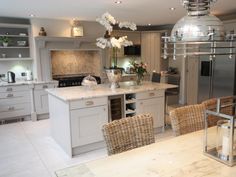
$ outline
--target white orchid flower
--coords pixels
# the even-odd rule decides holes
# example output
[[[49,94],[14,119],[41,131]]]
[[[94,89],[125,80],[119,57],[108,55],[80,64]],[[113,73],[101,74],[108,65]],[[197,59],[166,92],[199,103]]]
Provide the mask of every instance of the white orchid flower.
[[[126,22],[120,22],[119,24],[119,28],[128,28],[134,31],[137,30],[137,27],[135,23],[133,23],[125,21]]]
[[[110,39],[112,46],[113,47],[121,48],[121,44],[119,40],[114,37],[113,37]]]
[[[115,18],[109,13],[107,12],[102,15],[102,19],[103,19],[114,25],[115,23],[116,25],[116,21]]]

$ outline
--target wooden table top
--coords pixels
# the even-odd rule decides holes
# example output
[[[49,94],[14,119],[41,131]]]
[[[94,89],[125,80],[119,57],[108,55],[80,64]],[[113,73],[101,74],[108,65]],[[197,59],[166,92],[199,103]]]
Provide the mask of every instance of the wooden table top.
[[[203,154],[203,131],[196,132],[181,136],[168,140],[156,143],[146,146],[101,159],[57,171],[56,173],[58,177],[236,177],[236,167],[229,167],[219,162],[208,157]]]

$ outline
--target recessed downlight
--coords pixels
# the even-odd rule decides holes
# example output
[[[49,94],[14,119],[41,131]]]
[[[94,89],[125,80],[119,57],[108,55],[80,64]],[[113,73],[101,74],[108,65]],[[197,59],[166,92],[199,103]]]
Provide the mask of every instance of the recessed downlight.
[[[33,18],[34,17],[36,16],[33,14],[28,15]]]
[[[121,1],[115,1],[116,4],[121,4],[123,2]]]
[[[168,9],[172,11],[176,10],[176,8],[175,7],[171,7],[171,8]]]

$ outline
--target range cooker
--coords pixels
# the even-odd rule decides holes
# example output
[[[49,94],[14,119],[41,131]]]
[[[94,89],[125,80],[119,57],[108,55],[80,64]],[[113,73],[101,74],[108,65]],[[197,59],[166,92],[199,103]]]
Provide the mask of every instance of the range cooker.
[[[87,74],[83,73],[85,74],[67,75],[59,75],[53,76],[53,79],[58,81],[59,83],[58,82],[58,87],[66,87],[77,86],[81,86],[82,80],[83,82],[84,77],[88,76],[89,74]],[[91,74],[89,75],[93,76],[95,78],[98,84],[101,84],[101,78],[97,76],[95,76]]]

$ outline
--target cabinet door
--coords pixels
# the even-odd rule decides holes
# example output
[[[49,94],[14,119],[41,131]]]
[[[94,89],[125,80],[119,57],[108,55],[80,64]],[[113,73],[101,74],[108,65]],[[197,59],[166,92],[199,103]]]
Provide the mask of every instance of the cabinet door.
[[[164,97],[160,97],[156,98],[148,99],[138,100],[137,103],[137,114],[144,114],[148,113],[152,115],[154,120],[154,128],[161,127],[165,126],[164,125]]]
[[[108,123],[108,110],[107,105],[103,105],[105,106],[101,106],[88,108],[73,110],[71,112],[71,129],[72,143],[72,147],[75,147],[92,143],[98,142],[103,140],[102,127],[104,124]]]
[[[35,105],[36,113],[39,114],[44,114],[49,113],[48,98],[48,93],[44,90],[36,90],[34,91]]]
[[[161,40],[160,36],[161,36],[159,32],[142,32],[141,43],[141,47],[142,45],[141,51],[142,61],[146,63],[147,63],[147,69],[149,73],[154,71],[159,72],[161,71],[161,63],[163,62],[161,58]]]

